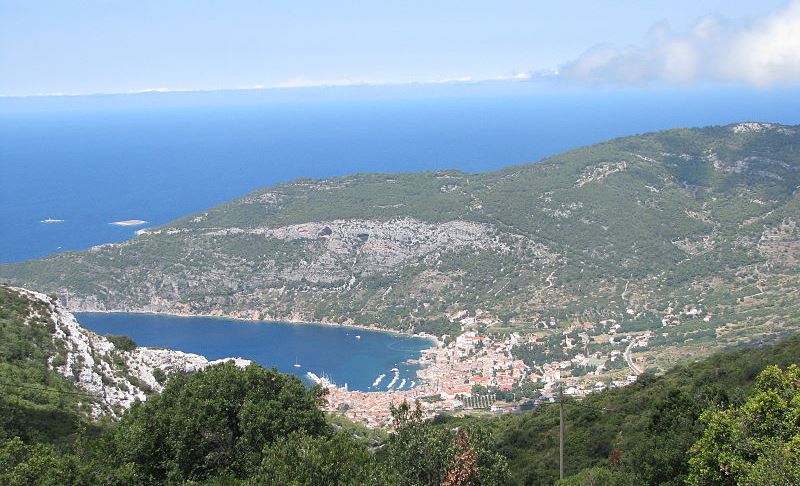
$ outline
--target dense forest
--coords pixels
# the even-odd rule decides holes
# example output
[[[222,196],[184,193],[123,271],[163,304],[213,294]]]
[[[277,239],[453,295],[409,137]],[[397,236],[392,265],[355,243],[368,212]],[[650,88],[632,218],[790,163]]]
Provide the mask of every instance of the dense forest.
[[[226,362],[192,374],[170,374],[164,392],[132,407],[118,422],[90,420],[86,412],[88,396],[48,368],[48,360],[56,355],[43,313],[10,293],[3,293],[0,309],[0,484],[102,484],[449,485],[541,485],[558,483],[558,404],[545,404],[530,412],[496,417],[438,417],[426,421],[414,404],[400,403],[392,410],[396,429],[390,434],[369,431],[322,412],[323,389],[306,387],[298,378],[254,365],[242,368]],[[795,365],[800,359],[800,336],[775,344],[718,354],[706,360],[673,369],[662,376],[643,375],[632,386],[604,391],[580,401],[565,401],[566,473],[562,485],[670,485],[797,484],[800,480],[800,371]]]

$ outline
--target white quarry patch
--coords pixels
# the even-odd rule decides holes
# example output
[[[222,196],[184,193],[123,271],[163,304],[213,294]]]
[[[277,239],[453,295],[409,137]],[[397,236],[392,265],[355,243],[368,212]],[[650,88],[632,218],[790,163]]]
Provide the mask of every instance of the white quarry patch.
[[[597,182],[615,173],[621,172],[626,170],[628,165],[627,161],[623,160],[618,162],[606,162],[591,166],[585,168],[580,178],[575,183],[576,187],[581,187],[590,182]]]
[[[237,366],[244,367],[250,364],[249,360],[239,358],[211,361],[200,355],[165,349],[138,347],[131,351],[118,350],[111,341],[81,326],[74,316],[58,304],[54,304],[47,295],[19,288],[13,289],[32,299],[39,300],[47,305],[55,328],[52,338],[64,352],[64,363],[54,367],[55,356],[49,358],[50,367],[66,378],[74,382],[77,387],[96,398],[91,405],[91,415],[95,418],[105,415],[117,417],[137,401],[146,401],[148,392],[162,392],[163,387],[154,376],[154,371],[159,368],[166,374],[175,372],[190,373],[221,362],[234,361]]]

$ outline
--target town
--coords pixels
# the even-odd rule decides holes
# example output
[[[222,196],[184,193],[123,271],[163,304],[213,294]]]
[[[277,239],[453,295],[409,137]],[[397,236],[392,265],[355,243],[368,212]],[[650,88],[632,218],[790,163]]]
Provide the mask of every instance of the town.
[[[514,348],[522,349],[541,348],[544,343],[533,337],[521,338],[516,332],[500,340],[471,330],[450,341],[436,341],[436,345],[423,351],[420,358],[409,363],[420,365],[417,375],[420,385],[409,389],[380,391],[354,391],[321,378],[317,382],[327,389],[327,410],[371,428],[392,428],[391,406],[405,402],[418,402],[427,417],[442,413],[462,413],[476,411],[503,413],[518,412],[544,401],[553,401],[561,386],[563,394],[581,397],[592,392],[633,383],[642,371],[631,355],[634,349],[646,347],[649,334],[617,336],[618,325],[613,320],[602,322],[599,326],[606,326],[611,337],[606,339],[613,345],[624,346],[624,350],[603,348],[607,352],[597,351],[589,354],[589,335],[583,331],[577,335],[582,339],[582,345],[568,332],[552,335],[558,337],[557,346],[561,353],[575,352],[570,359],[543,360],[531,366],[515,355]],[[609,369],[617,372],[608,374]]]

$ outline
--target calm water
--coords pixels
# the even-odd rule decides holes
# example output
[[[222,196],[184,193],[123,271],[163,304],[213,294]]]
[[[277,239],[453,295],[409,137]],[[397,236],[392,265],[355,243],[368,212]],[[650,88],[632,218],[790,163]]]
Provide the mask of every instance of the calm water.
[[[516,94],[512,96],[439,96],[429,99],[254,102],[248,105],[247,93],[238,95],[237,104],[225,105],[225,98],[212,106],[163,106],[149,98],[121,97],[116,105],[106,107],[105,98],[70,99],[0,100],[0,263],[18,261],[55,252],[130,238],[136,229],[110,225],[114,220],[141,219],[157,225],[263,187],[302,176],[323,177],[366,171],[400,172],[440,168],[485,171],[516,163],[529,162],[569,149],[613,137],[679,126],[698,126],[752,120],[800,123],[800,97],[798,91],[702,90],[690,91],[639,91],[586,93]],[[38,221],[49,218],[64,219],[63,223],[43,224]],[[178,100],[174,95],[166,95],[160,100]]]
[[[418,358],[421,350],[430,347],[432,342],[428,340],[365,330],[312,324],[262,323],[200,317],[182,317],[121,313],[112,314],[80,313],[75,315],[81,324],[98,333],[131,336],[139,345],[164,347],[203,355],[212,360],[230,357],[244,357],[267,367],[274,367],[283,372],[296,374],[309,382],[305,374],[310,371],[318,375],[327,374],[339,385],[347,383],[350,389],[365,390],[385,390],[394,375],[390,369],[397,367],[401,373],[395,387],[399,386],[402,379],[406,379],[406,388],[416,379],[415,372],[418,367],[404,364],[407,359]],[[370,388],[379,374],[387,374],[378,387]]]
[[[258,98],[258,93],[31,99],[0,99],[0,263],[19,261],[56,252],[131,238],[136,229],[110,225],[114,220],[141,219],[155,226],[266,186],[300,177],[326,177],[364,171],[399,172],[446,168],[475,172],[526,162],[609,138],[680,126],[700,126],[748,120],[800,124],[800,90],[707,89],[529,93],[521,82],[489,93],[476,86],[440,87],[431,96],[400,98],[375,96],[370,88],[347,99],[308,98],[309,90],[288,90],[282,100]],[[213,359],[240,355],[285,372],[327,374],[340,384],[347,382],[354,389],[367,389],[379,374],[386,373],[383,388],[391,378],[390,369],[398,365],[406,379],[413,378],[413,369],[400,364],[428,345],[423,340],[407,340],[386,334],[318,326],[246,323],[214,319],[165,317],[145,315],[83,315],[80,321],[97,332],[129,335],[142,345],[162,346],[201,354]],[[63,219],[63,223],[41,224],[46,218]],[[303,368],[292,367],[296,358]]]

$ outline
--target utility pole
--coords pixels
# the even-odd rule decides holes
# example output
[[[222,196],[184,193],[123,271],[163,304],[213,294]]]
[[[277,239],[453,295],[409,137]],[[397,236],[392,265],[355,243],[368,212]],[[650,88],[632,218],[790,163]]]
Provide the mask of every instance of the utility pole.
[[[565,428],[564,423],[564,413],[563,390],[563,385],[559,382],[559,389],[558,393],[559,399],[559,415],[560,421],[559,428],[560,426],[559,435],[559,475],[560,479],[564,479],[564,432]]]

